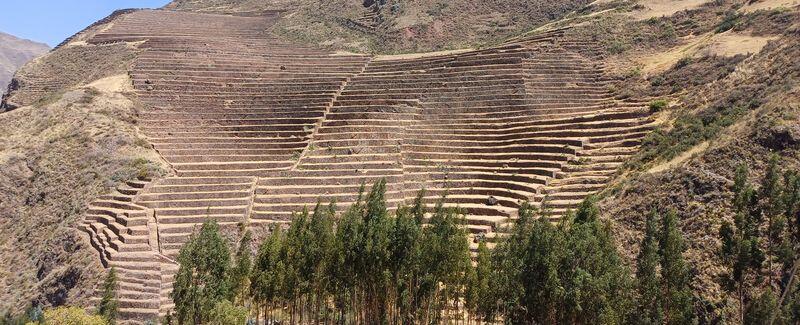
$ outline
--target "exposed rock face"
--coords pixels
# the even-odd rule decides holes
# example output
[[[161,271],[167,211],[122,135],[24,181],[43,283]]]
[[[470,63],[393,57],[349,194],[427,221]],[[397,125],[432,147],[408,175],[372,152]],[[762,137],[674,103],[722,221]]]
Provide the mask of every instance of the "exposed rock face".
[[[50,50],[48,45],[18,38],[14,36],[0,32],[0,96],[4,94],[13,75],[16,70],[30,60],[43,54]]]

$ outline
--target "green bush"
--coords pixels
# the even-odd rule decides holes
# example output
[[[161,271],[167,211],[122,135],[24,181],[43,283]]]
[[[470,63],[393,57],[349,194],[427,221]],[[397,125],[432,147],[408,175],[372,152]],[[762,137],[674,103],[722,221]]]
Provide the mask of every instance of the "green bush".
[[[643,139],[640,152],[627,163],[627,168],[637,169],[652,161],[672,159],[681,153],[702,142],[716,137],[723,129],[732,125],[748,112],[760,106],[761,101],[753,97],[752,89],[744,88],[732,90],[729,95],[719,99],[709,107],[696,112],[685,112],[676,118],[669,130],[657,128]]]
[[[83,309],[76,307],[58,307],[58,308],[46,310],[44,313],[44,320],[43,324],[48,325],[106,325],[107,323],[103,317],[98,315],[88,315]]]
[[[114,324],[118,313],[117,288],[117,275],[116,270],[112,267],[109,272],[103,285],[103,293],[102,298],[98,306],[98,315],[102,316],[109,324]]]
[[[83,95],[77,102],[81,104],[90,104],[95,100],[93,99],[98,96],[102,93],[101,92],[95,88],[91,87],[88,87],[84,89],[84,93]]]
[[[148,160],[144,158],[136,158],[131,162],[132,167],[135,171],[136,175],[136,178],[141,179],[146,179],[154,176],[158,173],[154,169],[155,164],[152,163]]]
[[[217,303],[211,313],[209,325],[238,325],[245,324],[247,320],[247,310],[245,307],[235,306],[228,300],[224,300]]]
[[[739,23],[741,16],[737,11],[732,10],[725,13],[725,17],[722,22],[718,25],[716,29],[716,33],[721,33],[729,30],[735,27]]]
[[[651,101],[649,104],[649,108],[651,112],[658,112],[662,110],[667,107],[668,103],[666,100],[662,99],[658,99],[658,100]]]
[[[693,62],[691,61],[693,61],[691,57],[683,57],[677,61],[674,68],[677,69],[687,66]]]
[[[619,40],[615,40],[610,42],[607,47],[607,51],[612,54],[618,54],[622,53],[628,49],[629,45],[623,41]]]
[[[663,85],[665,81],[665,78],[662,76],[654,76],[650,81],[651,86],[657,87]]]

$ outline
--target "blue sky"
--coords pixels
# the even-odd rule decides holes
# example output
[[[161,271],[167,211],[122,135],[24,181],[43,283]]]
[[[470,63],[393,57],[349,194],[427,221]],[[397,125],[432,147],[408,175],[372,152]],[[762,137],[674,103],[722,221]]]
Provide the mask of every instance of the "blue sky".
[[[98,20],[107,16],[115,10],[127,8],[157,8],[167,4],[170,0],[18,0],[0,0],[0,31],[20,37],[49,44],[52,48],[63,40]]]

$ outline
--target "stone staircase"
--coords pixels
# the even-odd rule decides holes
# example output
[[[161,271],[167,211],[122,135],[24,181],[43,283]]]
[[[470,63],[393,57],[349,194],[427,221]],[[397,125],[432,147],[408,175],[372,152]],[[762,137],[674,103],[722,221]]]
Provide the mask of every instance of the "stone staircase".
[[[177,264],[173,261],[166,261],[162,259],[157,229],[158,225],[152,209],[135,203],[139,194],[150,186],[150,180],[132,180],[117,188],[114,193],[100,197],[90,204],[88,212],[80,226],[82,230],[88,233],[91,243],[100,253],[101,260],[104,266],[114,268],[118,275],[119,318],[124,320],[136,323],[160,319],[163,300],[169,301],[169,290],[164,291],[162,277],[177,269]]]

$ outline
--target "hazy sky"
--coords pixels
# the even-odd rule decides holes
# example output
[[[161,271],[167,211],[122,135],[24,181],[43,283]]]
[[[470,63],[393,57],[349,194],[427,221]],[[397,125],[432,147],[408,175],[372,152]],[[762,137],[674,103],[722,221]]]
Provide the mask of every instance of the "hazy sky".
[[[20,37],[48,44],[52,47],[91,24],[111,14],[114,10],[128,8],[157,8],[167,4],[170,0],[18,0],[0,0],[0,31]]]

